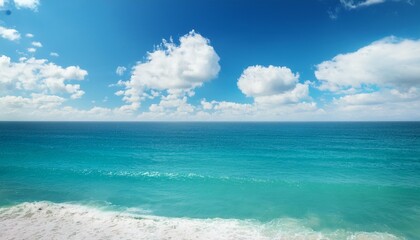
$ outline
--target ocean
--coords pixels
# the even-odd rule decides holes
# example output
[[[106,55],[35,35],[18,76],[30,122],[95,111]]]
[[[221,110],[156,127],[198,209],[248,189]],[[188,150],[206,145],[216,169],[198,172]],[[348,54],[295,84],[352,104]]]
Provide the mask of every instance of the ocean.
[[[0,239],[420,239],[420,122],[340,122],[304,123],[173,122],[0,122]]]

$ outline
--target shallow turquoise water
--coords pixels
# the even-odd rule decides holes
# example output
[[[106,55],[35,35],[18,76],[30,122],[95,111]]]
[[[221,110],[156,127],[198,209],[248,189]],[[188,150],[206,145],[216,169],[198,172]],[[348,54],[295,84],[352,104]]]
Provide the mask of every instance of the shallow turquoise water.
[[[80,204],[105,206],[115,210],[128,209],[157,216],[199,218],[255,219],[263,223],[282,218],[309,219],[313,230],[342,229],[350,231],[387,232],[408,239],[420,239],[420,123],[210,123],[37,123],[1,122],[0,127],[0,206],[9,206],[25,202],[46,201],[59,203],[66,202],[76,202]]]

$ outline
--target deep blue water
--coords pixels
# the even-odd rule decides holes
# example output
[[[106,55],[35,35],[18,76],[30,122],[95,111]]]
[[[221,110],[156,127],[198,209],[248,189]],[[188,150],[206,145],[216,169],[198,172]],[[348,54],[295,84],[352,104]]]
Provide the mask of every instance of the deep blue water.
[[[113,209],[138,209],[149,214],[168,217],[250,219],[266,222],[282,218],[317,219],[311,226],[314,230],[339,229],[350,231],[387,232],[408,239],[420,239],[420,122],[284,123],[143,123],[35,122],[0,122],[0,206],[10,206],[24,202],[47,201],[59,203],[72,202],[89,205],[103,205]]]

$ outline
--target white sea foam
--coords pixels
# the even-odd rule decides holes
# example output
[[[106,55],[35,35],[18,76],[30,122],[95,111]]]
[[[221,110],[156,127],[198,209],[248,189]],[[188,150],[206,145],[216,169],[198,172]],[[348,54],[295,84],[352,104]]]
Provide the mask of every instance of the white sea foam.
[[[134,171],[115,171],[97,170],[93,170],[85,169],[81,171],[79,170],[72,170],[73,172],[80,173],[86,175],[93,175],[97,174],[102,175],[114,177],[137,177],[152,178],[173,179],[177,179],[181,180],[186,179],[197,179],[218,180],[227,181],[248,182],[273,182],[273,180],[266,179],[262,179],[246,177],[239,177],[219,176],[203,175],[195,173],[177,173],[169,172],[147,171],[142,171],[138,172]]]
[[[128,239],[245,239],[253,239],[316,240],[341,239],[360,240],[399,239],[388,233],[350,232],[342,230],[337,230],[333,232],[317,232],[306,226],[300,221],[292,219],[279,219],[266,224],[254,221],[227,219],[201,219],[171,218],[151,216],[143,216],[126,213],[112,212],[74,204],[58,204],[47,202],[26,203],[6,208],[0,208],[0,239],[7,239]]]

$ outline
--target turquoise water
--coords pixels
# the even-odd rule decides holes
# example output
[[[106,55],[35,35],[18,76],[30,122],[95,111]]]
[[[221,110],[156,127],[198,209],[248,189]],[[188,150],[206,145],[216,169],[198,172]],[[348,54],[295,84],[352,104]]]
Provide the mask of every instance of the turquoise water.
[[[141,215],[159,216],[168,218],[252,220],[262,224],[285,219],[295,219],[304,223],[307,228],[317,232],[332,232],[336,231],[388,233],[400,238],[420,239],[420,122],[372,123],[104,123],[2,122],[0,126],[0,207],[9,208],[20,204],[47,201],[51,203],[69,203],[115,211],[123,211]]]

